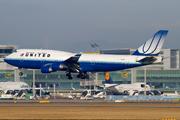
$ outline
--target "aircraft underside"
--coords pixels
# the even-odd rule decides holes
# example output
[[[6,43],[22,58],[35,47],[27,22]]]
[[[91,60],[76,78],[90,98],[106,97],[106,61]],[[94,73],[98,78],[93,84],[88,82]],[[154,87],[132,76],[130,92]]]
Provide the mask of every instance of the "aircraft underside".
[[[80,62],[77,64],[72,64],[66,65],[62,62],[50,61],[44,61],[38,60],[40,61],[28,60],[10,60],[11,64],[16,65],[20,68],[21,71],[20,71],[19,75],[23,75],[22,70],[23,68],[36,69],[41,69],[41,72],[44,73],[49,73],[54,72],[58,70],[65,71],[68,78],[68,79],[72,79],[72,77],[71,73],[80,73],[77,75],[77,79],[78,78],[84,79],[89,78],[87,72],[91,71],[92,72],[108,71],[112,71],[124,69],[126,68],[137,67],[143,64],[137,63],[127,63],[129,64],[121,63],[93,63],[93,64],[90,62]]]

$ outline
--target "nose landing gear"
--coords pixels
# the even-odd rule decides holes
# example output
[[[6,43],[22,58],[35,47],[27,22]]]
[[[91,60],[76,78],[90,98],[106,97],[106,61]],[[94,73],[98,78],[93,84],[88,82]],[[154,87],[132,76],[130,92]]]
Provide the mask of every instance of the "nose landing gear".
[[[83,79],[90,78],[88,77],[90,76],[85,73],[81,72],[81,74],[80,72],[78,76],[77,74],[77,78],[79,78]]]
[[[22,76],[23,74],[23,72],[19,72],[19,75]]]

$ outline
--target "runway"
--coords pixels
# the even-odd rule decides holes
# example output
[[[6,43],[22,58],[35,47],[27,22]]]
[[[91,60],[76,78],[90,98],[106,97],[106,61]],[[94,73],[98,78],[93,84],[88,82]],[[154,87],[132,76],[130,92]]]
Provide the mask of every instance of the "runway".
[[[178,103],[145,103],[125,103],[127,102],[121,103],[109,102],[101,101],[104,99],[99,99],[95,102],[88,100],[81,100],[80,99],[81,103],[78,103],[79,100],[73,100],[64,99],[60,100],[55,100],[45,101],[41,103],[40,102],[39,100],[20,100],[16,101],[12,100],[7,102],[0,100],[0,113],[1,119],[34,119],[134,119],[132,120],[139,119],[154,119],[173,118],[180,119],[179,115],[180,109],[180,104]],[[75,101],[77,102],[72,102]]]
[[[174,106],[159,106],[155,105],[157,106],[147,105],[142,105],[144,106],[140,105],[92,105],[94,104],[90,105],[80,105],[82,104],[78,105],[72,105],[74,104],[70,105],[51,105],[51,103],[47,104],[35,105],[31,104],[27,105],[28,104],[24,105],[19,105],[21,104],[17,105],[11,105],[13,104],[7,105],[0,105],[0,107],[132,107],[147,108],[180,108],[180,105]]]

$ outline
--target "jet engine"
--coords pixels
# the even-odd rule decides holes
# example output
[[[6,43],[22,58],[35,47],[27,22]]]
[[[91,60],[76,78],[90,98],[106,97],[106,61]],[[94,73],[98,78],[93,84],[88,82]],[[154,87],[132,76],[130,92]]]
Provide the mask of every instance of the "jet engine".
[[[51,67],[51,65],[49,65],[41,67],[41,72],[44,73],[51,73],[53,71]]]
[[[53,71],[60,70],[66,70],[68,68],[64,65],[58,64],[53,64],[52,63],[51,68]]]
[[[59,70],[66,70],[67,67],[63,65],[59,64],[53,64],[51,65],[47,65],[42,67],[41,70],[42,73],[49,73]]]

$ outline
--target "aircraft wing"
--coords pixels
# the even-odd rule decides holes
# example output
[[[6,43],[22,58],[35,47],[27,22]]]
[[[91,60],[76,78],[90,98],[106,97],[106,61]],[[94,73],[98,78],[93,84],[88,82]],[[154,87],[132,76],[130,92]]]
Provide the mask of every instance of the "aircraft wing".
[[[66,65],[67,64],[77,63],[77,62],[82,54],[82,52],[79,53],[63,61]]]
[[[79,67],[81,65],[77,62],[82,54],[82,52],[81,52],[77,54],[76,54],[73,56],[72,56],[69,58],[63,61],[66,66],[67,66],[67,70],[65,71],[70,72],[76,72],[80,73],[81,71]]]

